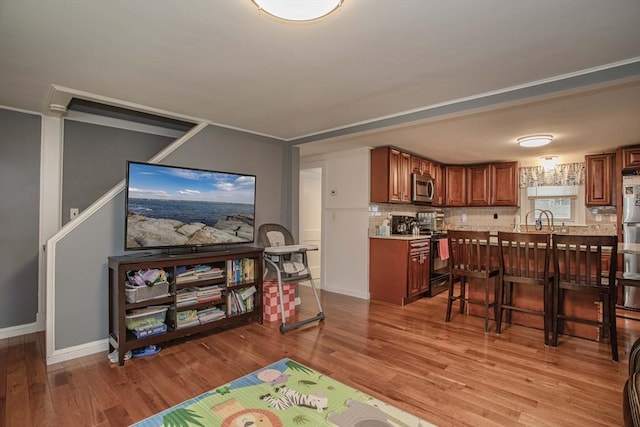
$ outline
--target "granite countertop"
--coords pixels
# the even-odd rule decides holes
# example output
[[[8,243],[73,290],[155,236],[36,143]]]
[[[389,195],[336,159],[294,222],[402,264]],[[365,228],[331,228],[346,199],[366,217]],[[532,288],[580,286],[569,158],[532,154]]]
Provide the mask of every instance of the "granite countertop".
[[[377,235],[370,235],[369,238],[383,239],[392,240],[402,240],[407,241],[425,239],[429,239],[432,237],[428,235],[420,235],[416,236],[408,234],[409,235],[391,235],[387,236]]]
[[[430,238],[430,236],[424,235],[419,236],[407,235],[395,235],[385,236],[371,235],[370,238],[382,239],[395,240],[400,240],[409,241],[414,240],[425,239]],[[636,243],[626,243],[622,242],[618,244],[618,252],[624,254],[633,254],[640,255],[640,244]],[[492,235],[490,239],[490,244],[497,246],[497,235],[495,236]]]

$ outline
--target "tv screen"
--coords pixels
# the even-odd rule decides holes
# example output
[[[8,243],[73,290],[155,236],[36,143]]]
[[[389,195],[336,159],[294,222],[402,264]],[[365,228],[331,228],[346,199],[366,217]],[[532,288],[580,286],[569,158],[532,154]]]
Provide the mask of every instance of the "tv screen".
[[[127,172],[125,196],[126,213],[125,230],[125,250],[133,250],[171,248],[188,248],[193,249],[204,246],[250,243],[254,241],[254,230],[256,183],[256,176],[250,175],[129,161],[127,165]]]

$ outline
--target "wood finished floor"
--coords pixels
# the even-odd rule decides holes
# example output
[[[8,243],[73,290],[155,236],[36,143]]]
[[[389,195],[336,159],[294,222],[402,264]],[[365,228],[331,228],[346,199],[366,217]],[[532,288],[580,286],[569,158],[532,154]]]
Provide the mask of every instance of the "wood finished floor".
[[[541,331],[508,325],[498,337],[494,331],[483,333],[482,319],[456,314],[448,325],[444,322],[446,299],[443,294],[431,299],[423,299],[404,307],[366,301],[325,292],[321,297],[327,320],[281,335],[277,323],[253,324],[166,344],[157,356],[126,361],[123,368],[108,362],[105,352],[46,367],[44,359],[44,334],[40,333],[0,340],[0,426],[122,426],[130,424],[283,358],[288,357],[441,426],[489,426],[493,425],[556,426],[622,426],[621,391],[627,375],[630,344],[640,335],[640,321],[618,319],[620,362],[611,362],[609,345],[571,337],[561,337],[558,348],[544,348]],[[298,314],[305,317],[316,311],[309,289],[302,288],[303,305]]]

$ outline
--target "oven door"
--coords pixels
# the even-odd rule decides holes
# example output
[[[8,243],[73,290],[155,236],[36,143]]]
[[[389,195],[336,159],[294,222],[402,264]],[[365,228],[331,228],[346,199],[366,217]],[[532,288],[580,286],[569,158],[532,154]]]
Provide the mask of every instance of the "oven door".
[[[429,203],[433,202],[435,190],[433,179],[431,177],[418,174],[412,174],[412,201],[422,203]]]
[[[446,241],[446,237],[438,236],[431,239],[430,265],[430,289],[429,296],[432,297],[448,289],[449,279],[449,260],[448,255],[444,260],[441,253],[440,242],[442,241]]]

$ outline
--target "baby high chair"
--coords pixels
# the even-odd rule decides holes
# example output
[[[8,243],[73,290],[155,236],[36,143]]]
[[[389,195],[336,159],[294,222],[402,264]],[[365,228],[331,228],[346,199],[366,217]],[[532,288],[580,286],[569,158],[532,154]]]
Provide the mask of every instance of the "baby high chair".
[[[277,278],[279,299],[282,322],[280,329],[280,333],[317,321],[321,321],[325,318],[315,285],[308,264],[307,251],[318,250],[317,245],[296,245],[292,235],[287,228],[278,224],[262,224],[258,231],[259,243],[264,247],[265,277],[273,272]],[[309,281],[319,311],[317,315],[288,325],[285,314],[283,290],[283,284],[296,282]]]

